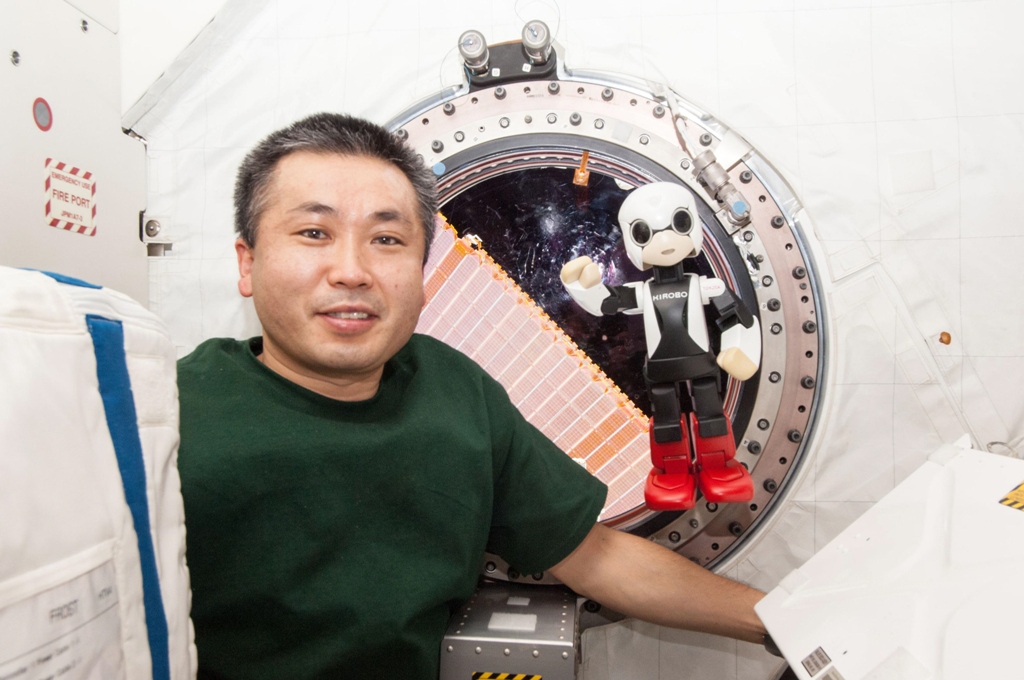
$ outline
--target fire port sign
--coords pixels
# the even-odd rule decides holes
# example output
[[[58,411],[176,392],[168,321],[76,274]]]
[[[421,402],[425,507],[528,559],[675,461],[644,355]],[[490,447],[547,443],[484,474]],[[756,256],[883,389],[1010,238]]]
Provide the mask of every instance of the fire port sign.
[[[89,236],[96,235],[96,184],[92,173],[66,163],[47,158],[45,164],[46,173],[45,184],[46,203],[45,214],[49,226]]]

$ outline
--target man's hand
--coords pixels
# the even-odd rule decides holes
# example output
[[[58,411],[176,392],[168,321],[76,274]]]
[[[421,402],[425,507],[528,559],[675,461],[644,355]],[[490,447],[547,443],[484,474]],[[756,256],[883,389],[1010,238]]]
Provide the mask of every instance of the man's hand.
[[[650,541],[597,524],[575,551],[548,571],[575,591],[625,615],[661,625],[716,634],[762,644],[766,630],[753,609],[764,593],[706,570],[675,553]]]

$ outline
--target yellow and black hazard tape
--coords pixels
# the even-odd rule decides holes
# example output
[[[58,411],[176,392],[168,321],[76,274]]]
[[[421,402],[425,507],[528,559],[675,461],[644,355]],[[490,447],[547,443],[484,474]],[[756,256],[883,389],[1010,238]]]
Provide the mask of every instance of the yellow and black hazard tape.
[[[1007,494],[1007,496],[1000,501],[1001,504],[1012,508],[1024,511],[1024,482]]]
[[[475,672],[472,676],[472,680],[542,680],[542,676],[538,675],[526,674],[500,673],[485,672]]]

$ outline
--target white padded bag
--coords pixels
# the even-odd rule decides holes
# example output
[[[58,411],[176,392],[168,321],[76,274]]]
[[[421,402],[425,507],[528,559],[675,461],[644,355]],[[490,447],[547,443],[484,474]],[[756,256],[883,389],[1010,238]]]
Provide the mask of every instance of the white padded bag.
[[[0,267],[0,680],[32,680],[52,677],[64,680],[184,680],[195,677],[196,658],[189,612],[190,595],[185,553],[183,507],[177,470],[178,422],[175,353],[161,321],[125,295],[54,275]]]

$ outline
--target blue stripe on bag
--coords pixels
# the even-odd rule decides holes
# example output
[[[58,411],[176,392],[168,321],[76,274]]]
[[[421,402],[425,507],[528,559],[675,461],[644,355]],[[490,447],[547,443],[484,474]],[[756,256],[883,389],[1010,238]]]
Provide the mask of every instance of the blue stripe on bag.
[[[121,322],[94,315],[86,315],[86,321],[93,342],[97,365],[97,374],[108,427],[114,446],[127,503],[131,512],[137,537],[142,573],[145,615],[154,680],[170,680],[167,620],[161,596],[149,518],[144,461],[124,349],[124,334]]]

